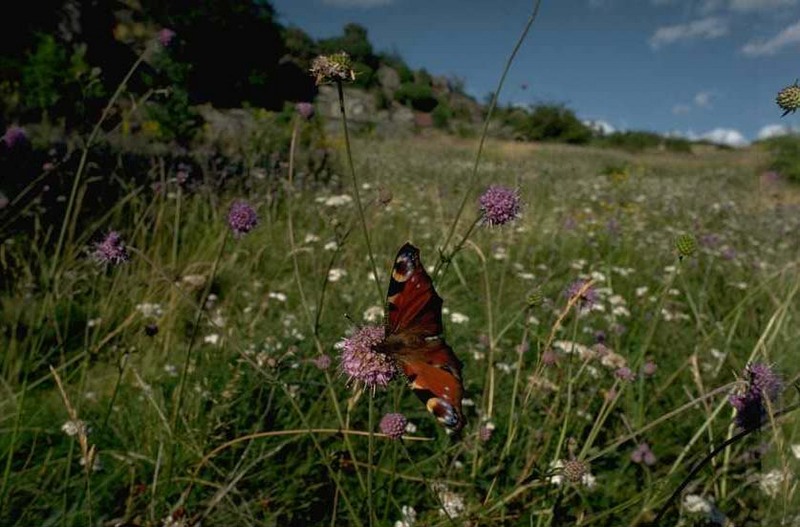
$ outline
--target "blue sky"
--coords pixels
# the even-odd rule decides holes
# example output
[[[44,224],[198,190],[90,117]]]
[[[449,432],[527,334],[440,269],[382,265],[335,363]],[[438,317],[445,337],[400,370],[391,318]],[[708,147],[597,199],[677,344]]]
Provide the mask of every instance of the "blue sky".
[[[637,129],[709,138],[736,145],[791,126],[800,128],[800,117],[793,115],[783,118],[774,101],[777,91],[800,77],[800,0],[542,0],[540,13],[511,70],[500,100],[505,103],[555,102],[568,104],[582,119],[602,121],[615,129]],[[299,26],[316,38],[338,35],[346,22],[356,22],[366,27],[374,47],[380,51],[398,51],[413,68],[425,68],[433,74],[455,76],[465,80],[467,92],[481,99],[495,87],[505,61],[524,26],[533,5],[533,0],[272,0],[283,24]]]

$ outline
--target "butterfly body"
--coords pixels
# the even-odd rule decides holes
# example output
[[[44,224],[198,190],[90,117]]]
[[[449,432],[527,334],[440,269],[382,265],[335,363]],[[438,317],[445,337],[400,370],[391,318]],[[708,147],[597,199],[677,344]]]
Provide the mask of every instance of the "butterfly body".
[[[407,242],[399,251],[395,259],[387,299],[385,322],[385,340],[375,348],[380,352],[391,354],[407,378],[410,386],[438,421],[452,431],[459,431],[465,425],[462,410],[463,385],[461,378],[462,365],[444,339],[442,319],[442,300],[435,291],[431,279],[420,262],[418,249]]]

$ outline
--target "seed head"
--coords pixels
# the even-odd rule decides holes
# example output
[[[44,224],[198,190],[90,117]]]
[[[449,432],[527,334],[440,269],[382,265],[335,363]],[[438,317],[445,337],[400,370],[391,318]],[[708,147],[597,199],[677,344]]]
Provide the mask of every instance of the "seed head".
[[[349,382],[363,383],[367,388],[384,387],[390,382],[397,372],[395,362],[388,354],[375,351],[374,347],[384,340],[385,331],[383,326],[365,326],[356,330],[351,336],[344,339],[338,345],[341,349],[341,369],[349,378]]]
[[[541,288],[537,287],[530,293],[527,299],[527,308],[533,308],[539,306],[544,302],[544,296],[543,292]]]
[[[695,253],[697,249],[697,240],[691,233],[684,233],[677,237],[675,241],[675,245],[678,255],[681,260],[685,257],[688,257]]]
[[[327,55],[321,55],[315,58],[312,62],[310,70],[311,75],[315,77],[315,81],[317,85],[333,82],[345,82],[355,80],[355,73],[352,67],[352,63],[348,54],[343,52]]]
[[[504,225],[518,218],[520,214],[521,206],[521,201],[518,191],[505,187],[496,185],[492,185],[482,194],[479,200],[481,215],[481,221],[484,225],[495,226]]]
[[[241,237],[255,228],[258,223],[258,217],[256,212],[246,201],[238,200],[231,205],[228,215],[227,220],[230,227],[236,237]]]
[[[800,85],[796,79],[794,84],[785,87],[779,91],[776,97],[776,103],[784,112],[781,117],[788,115],[787,114],[796,112],[800,107]]]
[[[95,260],[103,264],[118,265],[130,259],[124,243],[119,233],[115,231],[110,231],[102,241],[94,245],[94,249],[93,256]]]
[[[589,466],[585,462],[575,459],[571,459],[563,463],[562,473],[568,482],[575,483],[581,483],[584,477],[589,471]]]
[[[400,439],[405,431],[408,422],[405,416],[399,413],[387,413],[382,418],[379,424],[380,431],[393,439]]]

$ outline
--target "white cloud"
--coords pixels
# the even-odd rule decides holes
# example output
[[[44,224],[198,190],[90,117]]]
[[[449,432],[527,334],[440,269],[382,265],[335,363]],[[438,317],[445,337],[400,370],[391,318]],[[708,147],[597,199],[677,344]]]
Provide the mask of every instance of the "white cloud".
[[[730,8],[735,11],[752,11],[766,9],[772,9],[791,6],[797,4],[798,0],[731,0],[730,4]]]
[[[748,144],[747,140],[742,133],[737,130],[728,128],[716,128],[699,136],[700,139],[704,139],[710,142],[733,147],[740,147]]]
[[[762,127],[757,134],[757,139],[761,140],[790,134],[800,132],[800,129],[791,127],[792,126],[777,124],[770,124]]]
[[[384,6],[391,4],[395,0],[323,0],[324,4],[336,7],[349,8],[368,8]]]
[[[606,121],[598,119],[595,120],[584,120],[583,123],[585,125],[601,135],[607,135],[615,132],[616,128]]]
[[[695,96],[693,100],[695,105],[701,108],[710,108],[711,104],[712,92],[698,92]]]
[[[672,113],[676,115],[681,115],[686,114],[690,112],[691,108],[690,106],[686,104],[678,103],[679,104],[675,104],[672,108]]]
[[[717,17],[709,17],[695,20],[688,23],[658,28],[649,40],[650,44],[653,49],[658,49],[664,46],[680,41],[698,39],[705,39],[705,40],[718,38],[728,34],[728,26],[726,21]]]
[[[752,57],[768,55],[773,55],[783,48],[788,46],[800,44],[800,20],[794,24],[787,27],[770,39],[757,41],[750,41],[742,47],[741,51],[746,55]]]

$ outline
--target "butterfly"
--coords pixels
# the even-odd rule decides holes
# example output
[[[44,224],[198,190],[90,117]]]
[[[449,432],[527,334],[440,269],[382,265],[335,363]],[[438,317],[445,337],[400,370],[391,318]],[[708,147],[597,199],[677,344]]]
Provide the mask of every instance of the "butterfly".
[[[407,242],[398,252],[394,262],[387,297],[384,320],[385,328],[385,339],[376,346],[376,351],[390,354],[407,378],[411,388],[431,412],[449,431],[458,432],[465,424],[462,408],[463,385],[461,377],[462,364],[444,339],[442,317],[442,298],[436,293],[431,279],[421,263],[419,249]]]

